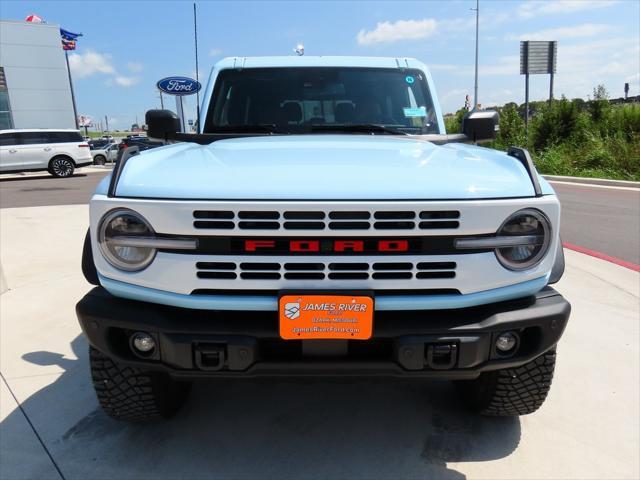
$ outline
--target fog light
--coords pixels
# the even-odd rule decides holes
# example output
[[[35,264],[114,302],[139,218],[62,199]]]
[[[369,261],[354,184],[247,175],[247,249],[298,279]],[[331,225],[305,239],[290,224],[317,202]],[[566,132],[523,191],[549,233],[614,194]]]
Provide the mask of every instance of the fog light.
[[[518,338],[516,334],[511,332],[506,332],[499,335],[496,340],[495,344],[498,351],[502,353],[508,353],[512,351],[516,346],[518,342]]]
[[[148,353],[152,351],[155,347],[155,342],[152,336],[147,333],[141,332],[136,332],[132,337],[132,342],[135,349],[142,353]]]

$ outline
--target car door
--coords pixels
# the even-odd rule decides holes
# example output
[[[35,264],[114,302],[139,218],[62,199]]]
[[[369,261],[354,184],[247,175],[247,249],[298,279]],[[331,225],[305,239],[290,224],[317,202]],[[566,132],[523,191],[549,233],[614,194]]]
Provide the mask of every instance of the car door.
[[[0,133],[0,172],[4,171],[21,170],[22,168],[22,159],[21,150],[19,147],[16,133],[12,132],[7,132],[5,133]]]
[[[20,146],[22,157],[22,165],[25,170],[46,169],[52,154],[52,147],[48,144],[49,137],[47,132],[33,131],[35,132],[22,132],[18,134],[20,141]]]
[[[117,157],[118,151],[118,145],[116,144],[112,144],[108,146],[107,156],[107,160],[111,162],[115,162]]]

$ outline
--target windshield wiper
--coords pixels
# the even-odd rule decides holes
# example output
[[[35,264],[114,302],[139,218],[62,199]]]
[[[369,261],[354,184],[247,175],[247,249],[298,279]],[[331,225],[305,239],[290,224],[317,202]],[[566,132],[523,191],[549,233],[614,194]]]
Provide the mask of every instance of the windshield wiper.
[[[361,133],[383,133],[395,135],[408,135],[407,133],[393,128],[378,124],[322,124],[318,125],[311,125],[311,132],[321,132],[325,131],[329,132],[334,131]]]

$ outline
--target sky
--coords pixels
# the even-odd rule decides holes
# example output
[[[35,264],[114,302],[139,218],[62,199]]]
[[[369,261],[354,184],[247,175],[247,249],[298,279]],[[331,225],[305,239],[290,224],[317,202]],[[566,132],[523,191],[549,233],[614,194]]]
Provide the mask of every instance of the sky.
[[[453,112],[462,107],[466,94],[474,94],[475,0],[367,1],[211,1],[197,0],[200,79],[204,85],[214,63],[227,56],[292,55],[296,44],[304,44],[306,55],[348,55],[414,57],[429,65],[444,112]],[[30,14],[37,14],[47,22],[83,34],[70,60],[79,113],[98,119],[108,116],[110,129],[127,129],[136,121],[142,123],[146,109],[161,107],[155,84],[161,78],[173,75],[195,76],[193,21],[193,1],[56,1],[0,0],[0,18],[4,20],[22,20]],[[558,60],[554,88],[555,96],[588,98],[597,84],[604,84],[612,98],[624,96],[624,82],[630,83],[630,95],[640,95],[640,0],[480,0],[479,103],[485,106],[524,101],[524,76],[519,75],[519,40],[558,40]],[[535,75],[530,80],[531,100],[548,99],[549,75]],[[188,118],[194,118],[195,100],[193,96],[186,99]],[[165,107],[175,110],[175,100],[165,97]]]

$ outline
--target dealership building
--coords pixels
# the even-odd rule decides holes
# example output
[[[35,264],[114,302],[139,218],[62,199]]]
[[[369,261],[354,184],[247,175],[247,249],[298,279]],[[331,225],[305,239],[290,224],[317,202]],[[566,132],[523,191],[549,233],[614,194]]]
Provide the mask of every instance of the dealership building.
[[[62,48],[59,25],[0,20],[0,130],[12,128],[76,128],[74,109],[68,71],[64,52]]]

